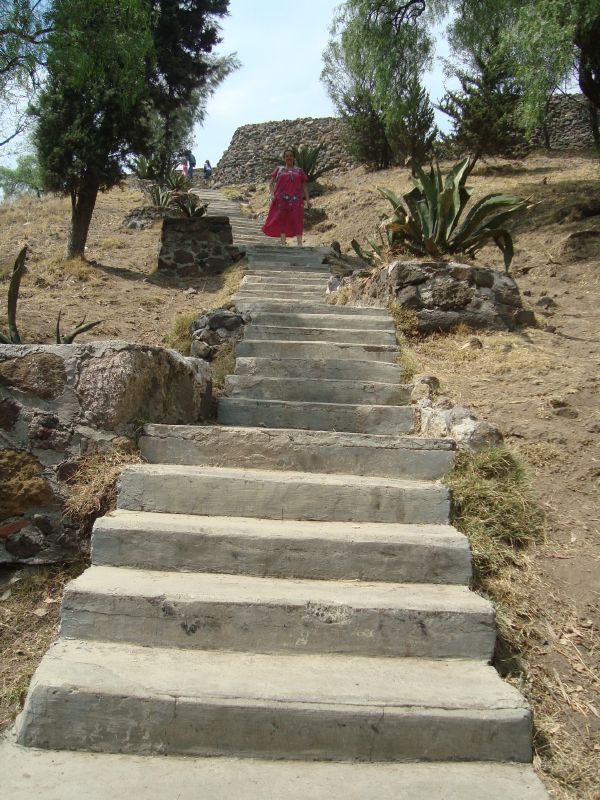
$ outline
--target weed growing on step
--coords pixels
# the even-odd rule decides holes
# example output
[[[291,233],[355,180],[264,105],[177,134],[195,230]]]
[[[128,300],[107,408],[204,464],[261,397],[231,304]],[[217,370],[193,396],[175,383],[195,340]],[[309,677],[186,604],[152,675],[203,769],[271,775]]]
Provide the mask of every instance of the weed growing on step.
[[[70,481],[70,494],[65,506],[65,515],[79,527],[80,535],[84,536],[90,532],[95,519],[116,508],[117,483],[123,468],[129,464],[141,463],[143,459],[137,450],[112,449],[104,452],[98,451],[82,458],[79,462],[76,472]]]
[[[213,390],[218,396],[223,388],[226,376],[233,373],[235,368],[235,363],[234,342],[227,342],[219,348],[219,351],[211,363],[212,373]]]

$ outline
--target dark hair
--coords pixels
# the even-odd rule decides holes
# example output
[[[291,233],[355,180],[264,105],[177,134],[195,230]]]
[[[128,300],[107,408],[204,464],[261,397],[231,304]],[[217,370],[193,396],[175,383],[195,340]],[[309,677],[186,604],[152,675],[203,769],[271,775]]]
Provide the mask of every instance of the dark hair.
[[[295,155],[294,150],[292,147],[286,147],[283,152],[283,158],[285,161],[285,156],[288,152],[292,154],[295,159]]]

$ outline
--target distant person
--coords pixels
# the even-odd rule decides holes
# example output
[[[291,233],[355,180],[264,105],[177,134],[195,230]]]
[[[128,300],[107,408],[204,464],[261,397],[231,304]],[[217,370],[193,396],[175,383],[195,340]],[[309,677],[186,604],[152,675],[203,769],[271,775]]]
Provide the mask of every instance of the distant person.
[[[203,169],[204,179],[204,184],[206,187],[209,183],[212,175],[212,167],[208,158],[204,163]]]
[[[195,167],[196,167],[196,160],[194,155],[191,151],[187,151],[186,155],[187,157],[187,165],[188,163],[187,175],[190,180],[192,180]]]
[[[261,230],[269,237],[279,237],[283,246],[287,245],[287,236],[296,236],[298,246],[302,246],[304,222],[304,205],[310,208],[310,200],[308,192],[307,175],[301,168],[294,166],[295,157],[292,149],[288,148],[282,153],[285,166],[281,166],[272,172],[269,188],[271,202],[267,218]]]
[[[183,176],[186,177],[188,174],[188,164],[187,160],[184,156],[179,167],[181,171]]]

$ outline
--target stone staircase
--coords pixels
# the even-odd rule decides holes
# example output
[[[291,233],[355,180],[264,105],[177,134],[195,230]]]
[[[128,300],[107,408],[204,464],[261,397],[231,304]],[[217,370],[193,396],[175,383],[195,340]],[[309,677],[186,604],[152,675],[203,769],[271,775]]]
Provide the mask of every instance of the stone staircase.
[[[253,316],[219,407],[219,425],[189,426],[148,425],[140,445],[148,463],[129,467],[122,474],[117,510],[95,523],[91,568],[68,586],[63,602],[60,637],[35,674],[14,741],[0,751],[8,798],[72,798],[84,782],[89,797],[199,798],[436,800],[541,800],[547,796],[531,767],[531,712],[523,698],[489,666],[496,636],[491,603],[469,590],[470,556],[466,539],[448,524],[449,496],[439,479],[453,462],[452,443],[415,437],[409,387],[402,383],[392,323],[383,309],[328,306],[323,293],[328,274],[321,249],[257,247],[249,248],[249,270],[234,301]]]

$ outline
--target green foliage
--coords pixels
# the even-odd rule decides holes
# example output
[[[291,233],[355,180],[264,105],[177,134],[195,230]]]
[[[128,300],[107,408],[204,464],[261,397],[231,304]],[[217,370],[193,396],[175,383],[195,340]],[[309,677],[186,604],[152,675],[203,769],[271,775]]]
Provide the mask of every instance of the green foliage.
[[[469,158],[465,158],[454,166],[444,180],[437,163],[432,164],[428,176],[418,164],[412,163],[414,189],[400,198],[388,189],[379,188],[380,192],[393,206],[393,215],[381,223],[388,236],[392,249],[400,247],[416,255],[438,257],[444,254],[464,253],[473,257],[486,243],[494,242],[503,253],[505,267],[508,272],[513,256],[512,237],[505,224],[509,219],[527,210],[527,202],[515,196],[491,194],[485,196],[472,206],[461,224],[461,219],[473,191],[465,184],[472,163]]]
[[[198,218],[205,215],[208,207],[207,203],[202,203],[197,195],[189,191],[184,193],[176,194],[173,199],[173,202],[186,217]]]
[[[10,198],[25,194],[35,194],[39,197],[42,190],[42,181],[36,158],[32,153],[24,156],[18,157],[16,168],[11,168],[0,166],[0,188],[4,194],[5,198]]]
[[[398,16],[398,4],[387,0],[377,3],[377,10],[369,0],[348,0],[340,9],[331,29],[331,38],[323,56],[325,65],[321,77],[338,112],[344,120],[349,149],[354,157],[377,168],[384,168],[411,155],[420,159],[429,153],[435,134],[433,123],[433,109],[418,77],[428,65],[432,49],[432,40],[425,26]]]
[[[170,206],[174,197],[174,192],[168,188],[155,184],[149,190],[150,198],[153,206],[160,208],[166,208]]]
[[[477,157],[484,155],[507,155],[512,154],[525,144],[524,132],[515,122],[518,106],[522,93],[514,80],[494,55],[488,54],[485,58],[473,53],[473,60],[476,65],[475,72],[457,71],[456,76],[460,82],[462,91],[458,92],[448,90],[437,107],[451,118],[453,125],[453,141],[461,148]]]
[[[153,180],[156,176],[155,166],[152,161],[152,160],[143,156],[139,156],[132,160],[131,167],[135,175],[142,180]]]
[[[168,188],[176,192],[187,191],[190,182],[188,178],[181,172],[173,168],[168,173],[164,181],[164,185]]]
[[[25,264],[27,252],[27,245],[20,251],[15,261],[9,285],[7,304],[8,336],[0,332],[0,343],[9,344],[22,344],[16,321],[16,316],[21,280],[27,270]],[[71,344],[76,336],[98,325],[103,321],[96,321],[85,324],[85,317],[77,327],[62,337],[60,330],[61,311],[59,312],[56,327],[56,343]]]
[[[337,163],[323,163],[323,157],[326,152],[324,145],[318,145],[314,147],[306,146],[298,148],[293,145],[290,149],[294,152],[295,165],[303,170],[307,174],[309,184],[314,184],[322,176],[336,167]],[[275,156],[272,160],[276,163],[282,163],[282,156]]]

